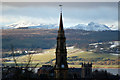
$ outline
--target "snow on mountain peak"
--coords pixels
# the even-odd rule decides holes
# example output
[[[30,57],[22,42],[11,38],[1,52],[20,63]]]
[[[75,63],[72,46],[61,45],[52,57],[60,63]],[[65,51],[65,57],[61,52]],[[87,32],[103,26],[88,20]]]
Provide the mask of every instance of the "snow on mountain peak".
[[[86,26],[85,24],[78,24],[74,26],[68,27],[67,28],[70,28],[70,29],[81,29],[81,30],[87,30],[87,31],[103,31],[103,30],[111,30],[107,25],[104,25],[104,24],[99,24],[100,23],[90,22],[90,23],[88,23]],[[57,24],[33,24],[34,23],[24,22],[24,21],[23,22],[17,22],[17,23],[14,23],[6,26],[8,26],[12,28],[28,27],[28,28],[43,28],[43,29],[55,29],[55,28],[58,28],[58,25]],[[65,28],[66,28],[66,27]]]
[[[88,23],[88,25],[80,24],[79,24],[75,26],[69,27],[72,29],[76,29],[77,28],[78,29],[90,31],[100,31],[107,30],[111,30],[109,27],[103,24],[96,23],[92,22]]]
[[[95,25],[95,23],[93,22],[88,23],[89,27],[91,25]]]
[[[6,25],[6,26],[14,28],[26,27],[31,26],[36,26],[36,25],[28,22],[20,21],[21,22],[12,23],[14,24]]]

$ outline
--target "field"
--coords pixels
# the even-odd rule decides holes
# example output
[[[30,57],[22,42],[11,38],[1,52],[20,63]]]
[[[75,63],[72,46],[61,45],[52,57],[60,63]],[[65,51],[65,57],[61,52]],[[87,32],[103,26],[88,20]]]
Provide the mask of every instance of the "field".
[[[67,50],[68,54],[67,52],[68,63],[69,67],[81,67],[82,62],[87,62],[85,63],[89,62],[91,63],[92,61],[93,65],[93,68],[118,68],[118,56],[110,54],[102,54],[90,52],[84,51],[78,48],[68,47]],[[28,62],[30,56],[32,57],[31,63],[29,64],[31,64],[30,67],[32,67],[36,65],[38,63],[40,64],[36,67],[41,67],[43,65],[54,65],[55,63],[55,49],[46,49],[41,53],[34,54],[30,55],[29,57],[29,55],[25,55],[17,57],[15,57],[19,66],[25,66]],[[14,65],[14,62],[12,60],[14,60],[11,57],[6,59],[10,59],[11,61],[5,62],[2,64],[13,65]]]

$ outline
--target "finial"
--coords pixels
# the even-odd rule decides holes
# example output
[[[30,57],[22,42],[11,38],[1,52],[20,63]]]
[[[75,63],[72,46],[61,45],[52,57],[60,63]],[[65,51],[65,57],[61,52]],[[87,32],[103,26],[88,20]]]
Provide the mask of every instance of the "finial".
[[[60,11],[62,14],[62,5],[58,5],[60,6]]]

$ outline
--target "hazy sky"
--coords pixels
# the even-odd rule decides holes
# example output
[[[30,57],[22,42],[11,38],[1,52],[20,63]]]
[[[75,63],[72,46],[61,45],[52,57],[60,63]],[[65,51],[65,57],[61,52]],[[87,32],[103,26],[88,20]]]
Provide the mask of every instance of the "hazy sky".
[[[3,23],[3,25],[7,25],[20,22],[28,23],[39,24],[59,24],[59,15],[60,9],[58,5],[61,4],[63,5],[63,13],[64,23],[64,27],[66,27],[78,24],[88,24],[90,22],[96,22],[101,24],[105,24],[109,26],[115,25],[114,26],[114,27],[118,27],[118,3],[116,2],[70,2],[72,3],[68,2],[6,2],[2,3]],[[2,20],[0,20],[0,24],[1,22]]]
[[[0,0],[3,2],[119,2],[119,0]]]

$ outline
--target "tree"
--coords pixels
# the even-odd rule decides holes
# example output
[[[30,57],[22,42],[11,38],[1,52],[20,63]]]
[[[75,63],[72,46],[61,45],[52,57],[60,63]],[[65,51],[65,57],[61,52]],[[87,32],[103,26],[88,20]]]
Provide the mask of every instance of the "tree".
[[[14,47],[15,46],[11,45],[12,54],[13,60],[15,64],[15,66],[10,67],[12,66],[3,67],[3,72],[2,70],[3,75],[2,76],[2,80],[38,80],[38,78],[37,73],[36,75],[33,71],[37,66],[39,63],[36,64],[31,70],[29,69],[32,61],[32,54],[29,54],[28,57],[28,61],[26,65],[25,66],[24,68],[22,64],[20,67],[20,64],[19,66],[15,57],[14,48]]]

